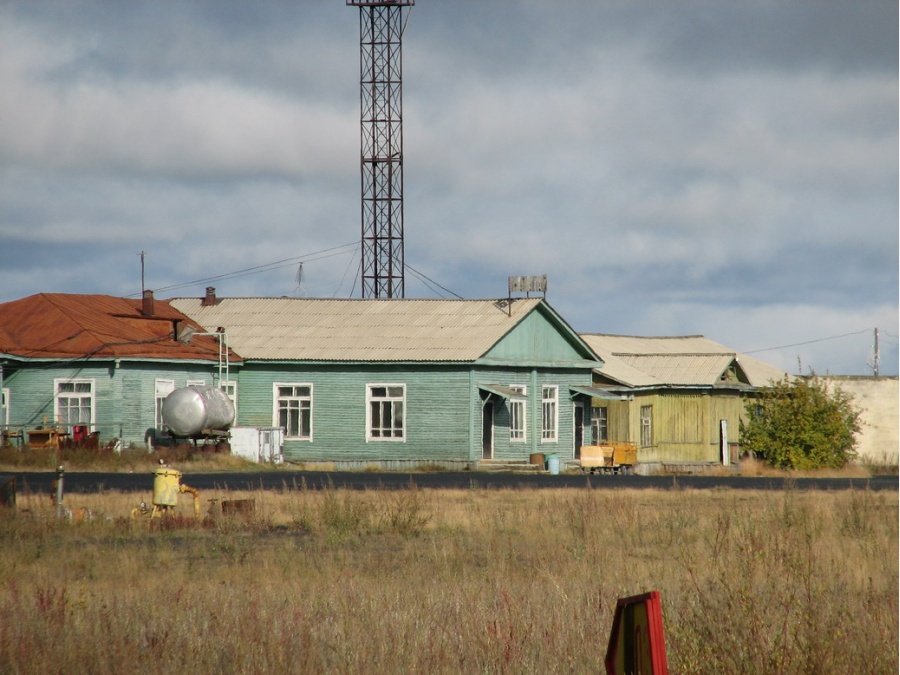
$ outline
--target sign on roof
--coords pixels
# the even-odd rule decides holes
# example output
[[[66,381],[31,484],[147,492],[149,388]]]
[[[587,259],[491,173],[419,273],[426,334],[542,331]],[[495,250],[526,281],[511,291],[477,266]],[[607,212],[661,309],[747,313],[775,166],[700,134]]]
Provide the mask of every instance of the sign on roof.
[[[509,294],[518,293],[529,293],[534,292],[546,294],[547,288],[547,275],[540,276],[512,276],[508,277]]]

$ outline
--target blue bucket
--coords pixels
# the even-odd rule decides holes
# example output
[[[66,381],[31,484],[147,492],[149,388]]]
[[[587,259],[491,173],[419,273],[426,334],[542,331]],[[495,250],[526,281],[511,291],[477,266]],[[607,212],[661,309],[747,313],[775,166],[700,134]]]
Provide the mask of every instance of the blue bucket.
[[[557,454],[551,454],[547,456],[547,462],[548,470],[551,475],[559,475],[559,459]]]

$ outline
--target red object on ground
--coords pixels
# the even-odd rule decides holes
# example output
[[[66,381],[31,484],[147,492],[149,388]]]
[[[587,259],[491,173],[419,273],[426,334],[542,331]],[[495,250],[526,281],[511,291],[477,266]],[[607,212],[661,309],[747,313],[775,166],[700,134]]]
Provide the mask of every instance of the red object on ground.
[[[645,594],[618,599],[606,656],[604,661],[607,675],[668,675],[660,596],[658,591],[651,591]]]

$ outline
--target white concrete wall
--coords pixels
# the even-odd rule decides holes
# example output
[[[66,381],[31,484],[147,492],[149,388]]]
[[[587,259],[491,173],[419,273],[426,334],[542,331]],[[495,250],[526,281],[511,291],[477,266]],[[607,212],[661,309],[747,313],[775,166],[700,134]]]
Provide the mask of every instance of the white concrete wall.
[[[859,461],[894,465],[898,465],[898,446],[900,446],[900,399],[898,399],[898,377],[848,376],[828,376],[823,378],[830,383],[838,385],[843,391],[853,396],[855,404],[861,409],[862,430],[858,437],[857,451],[859,455]]]

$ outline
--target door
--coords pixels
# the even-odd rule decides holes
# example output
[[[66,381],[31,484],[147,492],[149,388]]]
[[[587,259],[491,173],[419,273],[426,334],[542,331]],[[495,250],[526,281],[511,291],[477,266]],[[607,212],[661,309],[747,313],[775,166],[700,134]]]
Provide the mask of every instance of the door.
[[[493,439],[494,417],[494,405],[490,398],[483,404],[482,415],[482,458],[489,461],[493,456]]]
[[[574,405],[574,459],[580,459],[580,451],[581,447],[584,443],[584,404],[577,401]]]

